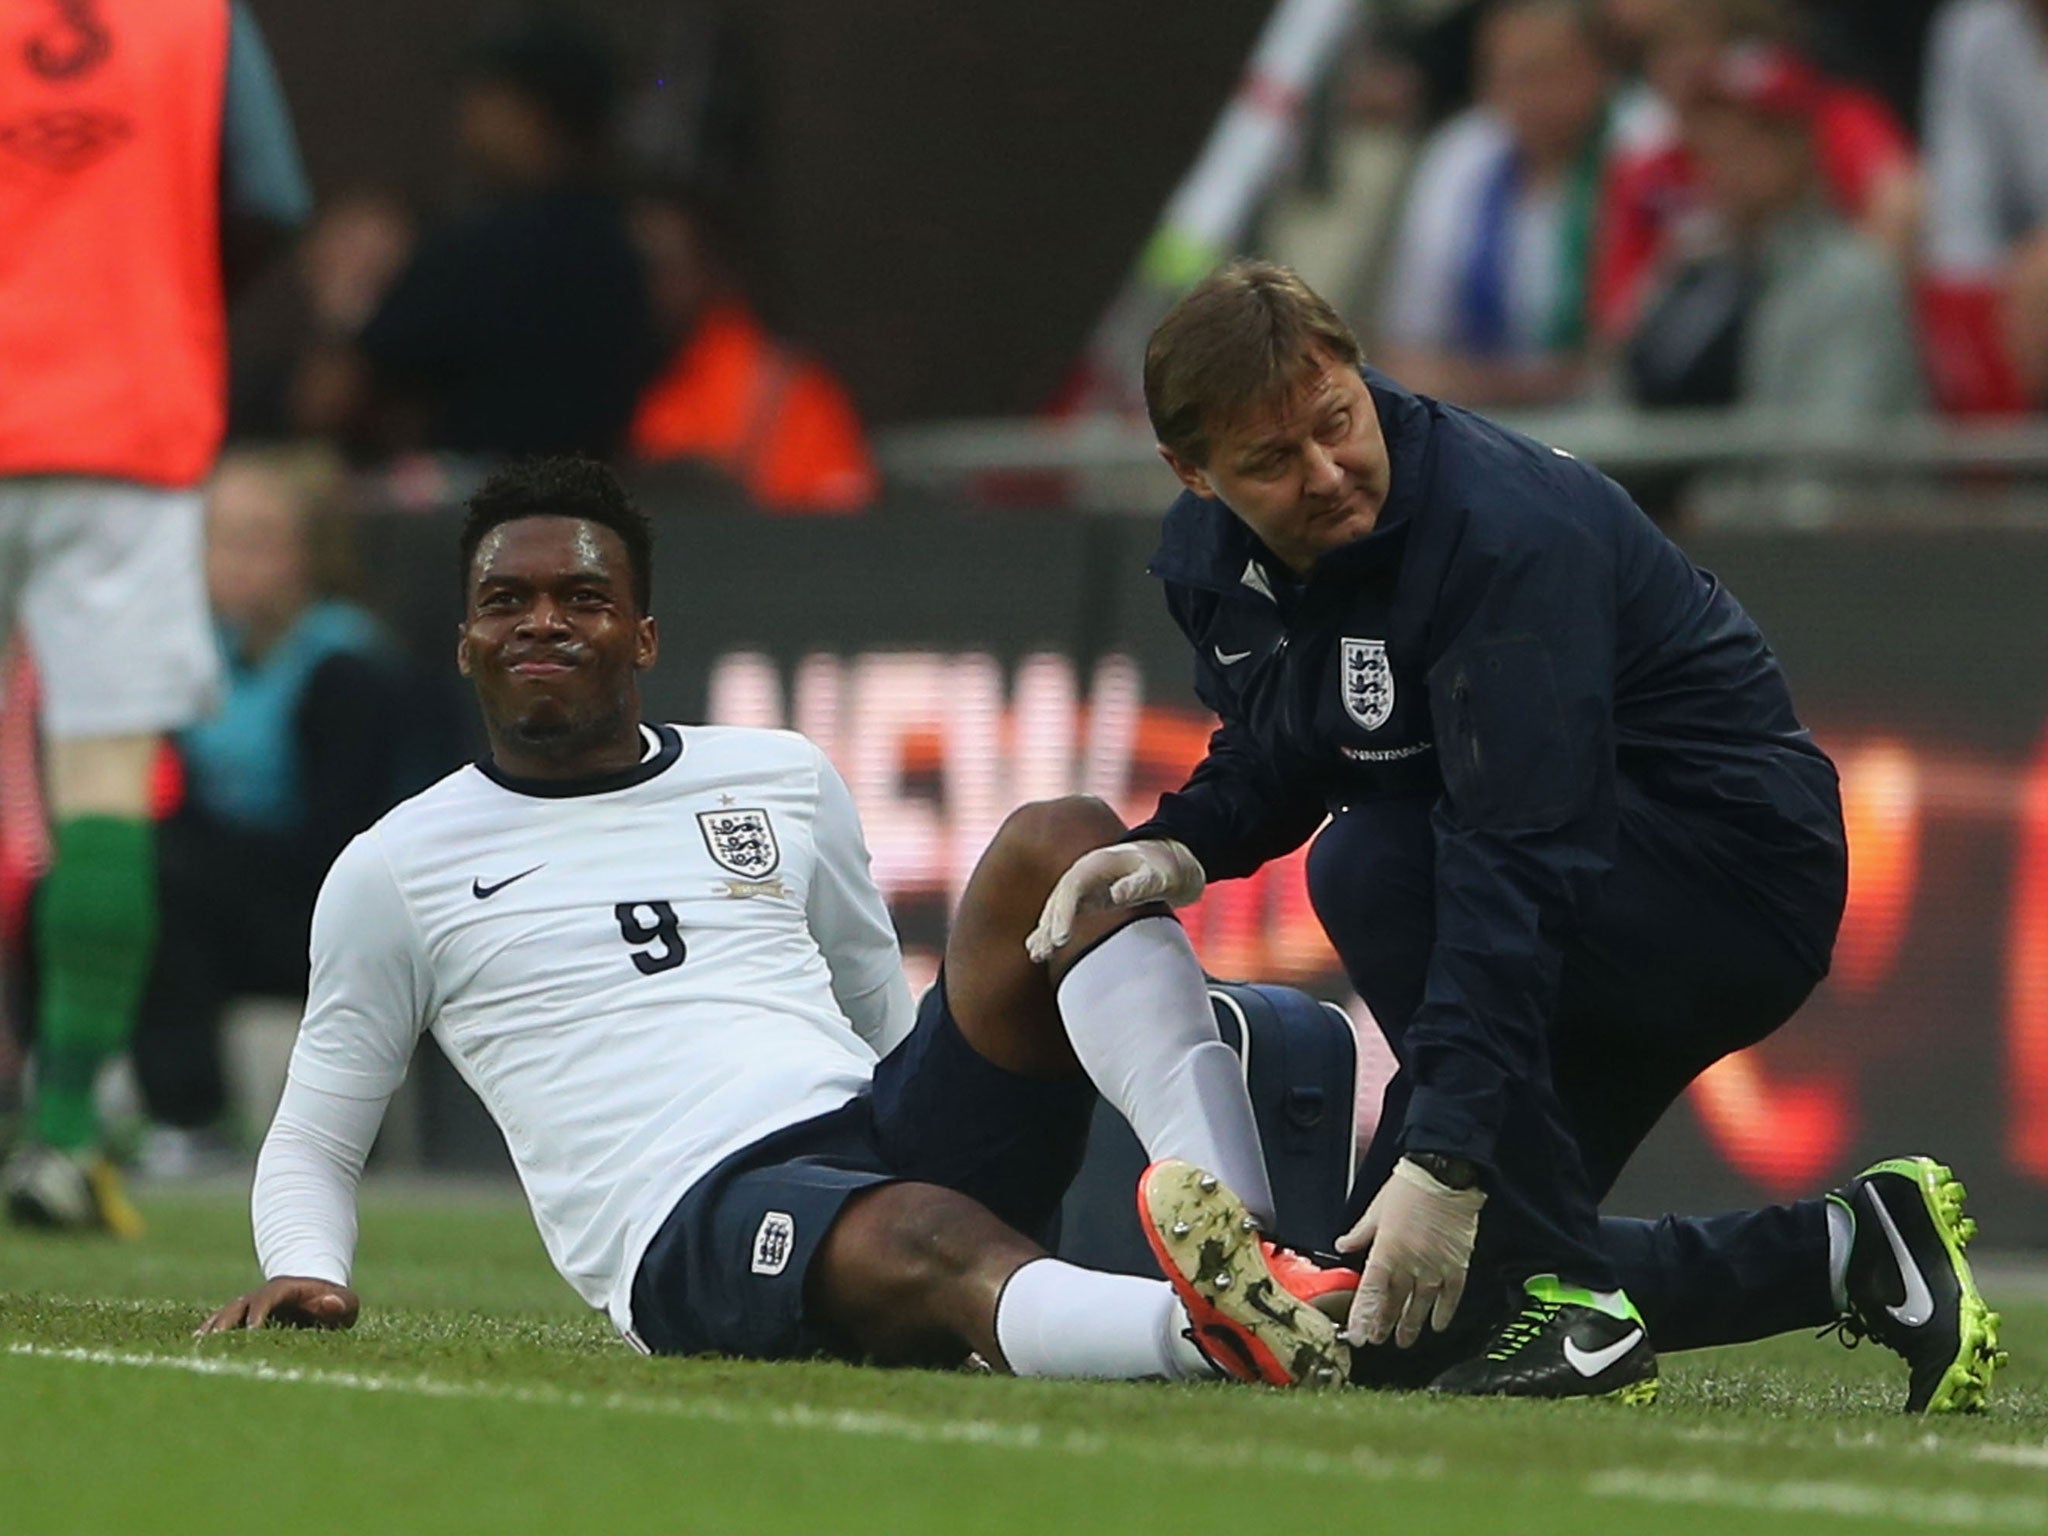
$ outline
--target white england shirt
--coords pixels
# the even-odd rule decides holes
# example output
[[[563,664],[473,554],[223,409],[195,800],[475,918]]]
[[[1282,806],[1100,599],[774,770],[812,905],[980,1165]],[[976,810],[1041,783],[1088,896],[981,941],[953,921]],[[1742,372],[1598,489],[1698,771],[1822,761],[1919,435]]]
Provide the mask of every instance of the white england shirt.
[[[681,1195],[718,1160],[772,1132],[843,1105],[869,1084],[874,1065],[910,1028],[912,1009],[894,934],[845,784],[813,743],[787,731],[647,726],[647,754],[635,769],[569,786],[508,779],[480,765],[464,768],[393,810],[345,849],[326,879],[314,914],[310,992],[283,1104],[264,1147],[252,1206],[264,1273],[346,1281],[354,1243],[353,1187],[385,1103],[400,1084],[420,1033],[429,1030],[501,1128],[550,1258],[578,1293],[628,1331],[631,1281],[645,1247]]]

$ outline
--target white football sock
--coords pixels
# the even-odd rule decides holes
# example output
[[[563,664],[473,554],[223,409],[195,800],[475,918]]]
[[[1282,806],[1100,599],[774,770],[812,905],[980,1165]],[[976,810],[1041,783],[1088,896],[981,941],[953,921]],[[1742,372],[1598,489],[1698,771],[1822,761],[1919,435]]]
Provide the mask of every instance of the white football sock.
[[[1008,1366],[1018,1376],[1108,1379],[1183,1378],[1207,1379],[1216,1373],[1183,1334],[1188,1325],[1184,1310],[1168,1282],[1093,1271],[1051,1257],[1029,1261],[1011,1276],[999,1298],[995,1320],[996,1337]]]
[[[1151,1161],[1175,1157],[1218,1176],[1269,1229],[1275,1216],[1273,1199],[1239,1058],[1219,1037],[1201,966],[1180,924],[1169,916],[1142,918],[1109,935],[1068,970],[1058,987],[1057,1004],[1075,1052],[1096,1088],[1127,1118]]]
[[[1838,1313],[1847,1313],[1846,1276],[1855,1234],[1855,1217],[1851,1211],[1831,1198],[1824,1201],[1827,1226],[1829,1283],[1832,1303]]]

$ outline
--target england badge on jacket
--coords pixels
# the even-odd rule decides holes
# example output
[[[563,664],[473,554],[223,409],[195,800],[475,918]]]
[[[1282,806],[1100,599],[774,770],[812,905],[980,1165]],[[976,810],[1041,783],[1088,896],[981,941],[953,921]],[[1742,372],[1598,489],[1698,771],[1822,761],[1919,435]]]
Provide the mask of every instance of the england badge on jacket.
[[[1343,703],[1349,716],[1366,731],[1378,730],[1391,717],[1394,706],[1394,681],[1384,641],[1345,637],[1342,643],[1342,668],[1340,682]]]

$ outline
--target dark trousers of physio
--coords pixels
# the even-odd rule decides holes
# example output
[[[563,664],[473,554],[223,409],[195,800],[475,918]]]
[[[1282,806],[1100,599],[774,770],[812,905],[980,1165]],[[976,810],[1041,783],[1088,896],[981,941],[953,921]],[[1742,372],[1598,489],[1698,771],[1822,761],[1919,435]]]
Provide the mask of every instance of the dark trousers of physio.
[[[1598,1209],[1632,1152],[1693,1079],[1718,1059],[1760,1041],[1793,1015],[1820,979],[1821,968],[1797,953],[1751,895],[1702,855],[1698,833],[1680,816],[1623,787],[1615,861],[1591,910],[1566,947],[1559,1000],[1544,1037],[1547,1078],[1515,1085],[1502,1125],[1465,1300],[1451,1329],[1403,1352],[1387,1347],[1362,1352],[1361,1376],[1394,1384],[1419,1382],[1472,1350],[1517,1304],[1522,1279],[1547,1271],[1595,1289],[1625,1288],[1661,1351],[1737,1342],[1831,1322],[1824,1201],[1818,1198],[1748,1212],[1642,1220],[1600,1217]],[[1363,803],[1336,814],[1310,852],[1308,884],[1321,923],[1400,1062],[1404,1031],[1421,1002],[1435,937],[1436,879],[1430,800]],[[1354,1182],[1354,1219],[1380,1188],[1397,1157],[1412,1083],[1404,1067],[1388,1085],[1378,1132]],[[1840,907],[1813,912],[1813,928],[1831,942]],[[1807,870],[1799,889],[1825,893],[1834,882]]]

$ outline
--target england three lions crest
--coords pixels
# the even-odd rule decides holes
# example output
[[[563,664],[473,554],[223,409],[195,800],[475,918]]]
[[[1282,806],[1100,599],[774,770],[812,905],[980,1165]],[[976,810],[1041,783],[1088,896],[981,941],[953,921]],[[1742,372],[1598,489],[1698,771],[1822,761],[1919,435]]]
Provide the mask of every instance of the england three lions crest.
[[[697,813],[710,856],[720,867],[745,880],[757,881],[773,872],[779,864],[780,852],[768,813],[763,809],[741,808]]]
[[[1357,724],[1369,731],[1380,729],[1392,715],[1395,699],[1394,681],[1384,641],[1346,637],[1342,643],[1341,695],[1346,711]]]

